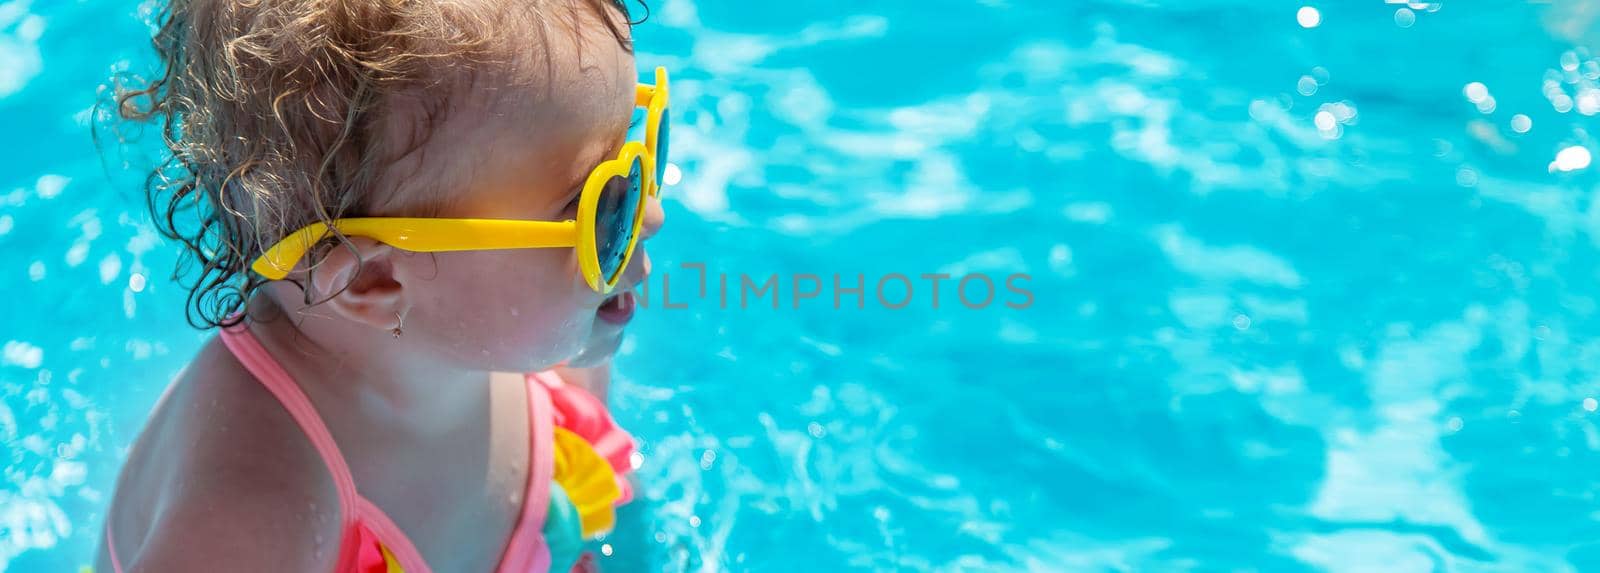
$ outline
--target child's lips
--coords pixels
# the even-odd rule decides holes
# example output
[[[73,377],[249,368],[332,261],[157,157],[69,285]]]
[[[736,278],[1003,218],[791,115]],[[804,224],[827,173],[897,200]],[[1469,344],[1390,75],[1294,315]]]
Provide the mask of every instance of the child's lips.
[[[607,298],[597,310],[596,315],[605,322],[620,326],[627,324],[634,314],[636,302],[633,291],[629,290]]]

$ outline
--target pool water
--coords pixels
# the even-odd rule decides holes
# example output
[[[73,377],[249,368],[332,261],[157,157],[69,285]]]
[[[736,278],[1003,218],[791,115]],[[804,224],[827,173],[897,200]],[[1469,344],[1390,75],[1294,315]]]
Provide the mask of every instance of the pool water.
[[[667,227],[650,245],[660,282],[622,349],[612,398],[618,417],[640,437],[642,497],[598,551],[610,571],[1600,571],[1600,327],[1595,286],[1600,255],[1596,115],[1600,110],[1600,8],[1585,1],[1464,3],[986,0],[764,3],[662,0],[637,32],[640,69],[673,69],[674,157],[682,181],[667,190]],[[0,434],[7,456],[0,491],[0,571],[71,571],[89,562],[119,463],[161,389],[206,338],[183,321],[183,291],[169,280],[176,250],[155,237],[138,195],[140,148],[98,150],[91,136],[96,89],[115,71],[149,71],[147,2],[0,0],[0,294]],[[989,276],[998,291],[992,304],[969,309],[956,280]],[[775,277],[778,296],[739,303],[740,281]],[[937,308],[927,274],[945,275]]]

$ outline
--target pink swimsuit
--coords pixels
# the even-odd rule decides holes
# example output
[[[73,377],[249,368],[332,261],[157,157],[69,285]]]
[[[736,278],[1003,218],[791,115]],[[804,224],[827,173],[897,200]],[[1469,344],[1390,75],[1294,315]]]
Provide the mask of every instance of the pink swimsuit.
[[[590,507],[583,516],[586,538],[592,518],[609,529],[611,507],[631,500],[631,488],[622,475],[631,469],[634,438],[616,425],[602,403],[581,388],[566,385],[555,373],[547,371],[527,375],[530,418],[530,467],[523,509],[496,570],[500,573],[548,572],[552,565],[551,543],[547,543],[545,525],[554,485],[561,486],[579,508]],[[406,535],[384,512],[358,492],[349,469],[334,440],[306,395],[242,324],[220,332],[223,342],[245,368],[283,404],[320,454],[333,477],[340,505],[342,529],[339,557],[334,572],[385,573],[424,573],[432,571]],[[114,573],[122,573],[108,519],[106,541]],[[603,519],[589,514],[605,512]],[[611,470],[608,475],[595,467]],[[564,434],[578,439],[561,439]]]

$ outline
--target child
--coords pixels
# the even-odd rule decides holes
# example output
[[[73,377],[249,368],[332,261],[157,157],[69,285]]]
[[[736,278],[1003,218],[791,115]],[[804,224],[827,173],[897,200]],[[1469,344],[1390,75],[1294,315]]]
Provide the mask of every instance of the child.
[[[129,454],[107,517],[98,571],[566,571],[577,561],[581,542],[611,528],[614,505],[628,501],[632,438],[614,425],[603,404],[611,356],[634,309],[633,289],[650,271],[642,244],[662,224],[657,192],[667,147],[667,75],[658,68],[654,84],[637,84],[626,8],[616,0],[169,0],[155,41],[165,75],[118,98],[124,118],[159,121],[172,158],[150,177],[150,202],[164,233],[180,241],[199,276],[189,298],[190,321],[221,330],[169,387]],[[644,126],[643,141],[626,141],[635,112]]]

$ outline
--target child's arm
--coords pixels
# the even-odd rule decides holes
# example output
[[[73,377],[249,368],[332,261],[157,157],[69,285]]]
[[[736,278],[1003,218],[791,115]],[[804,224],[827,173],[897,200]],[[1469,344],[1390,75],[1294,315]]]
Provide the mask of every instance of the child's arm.
[[[337,499],[314,503],[303,497],[256,493],[230,488],[191,493],[175,500],[155,517],[146,535],[132,540],[117,538],[118,558],[124,573],[237,571],[242,572],[330,571],[338,557],[340,536],[338,516],[311,509],[337,506]],[[96,572],[113,573],[108,553],[102,552]]]
[[[110,554],[114,551],[122,572],[159,571],[329,571],[338,557],[341,539],[340,506],[336,487],[324,463],[287,412],[253,381],[212,377],[201,381],[188,376],[199,369],[191,368],[161,400],[124,464],[108,516],[96,572],[113,573]]]

